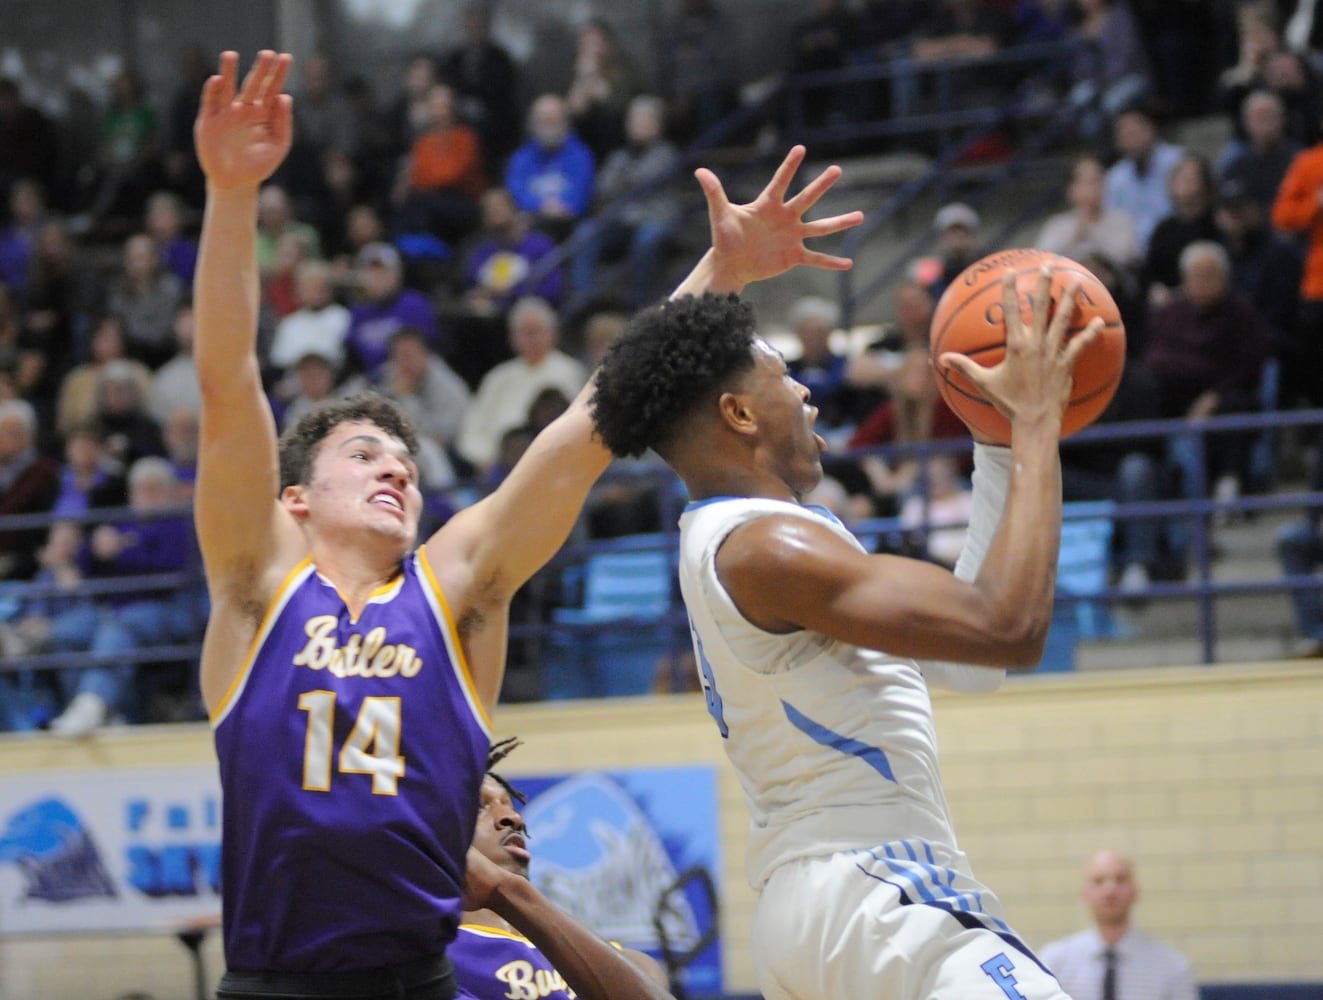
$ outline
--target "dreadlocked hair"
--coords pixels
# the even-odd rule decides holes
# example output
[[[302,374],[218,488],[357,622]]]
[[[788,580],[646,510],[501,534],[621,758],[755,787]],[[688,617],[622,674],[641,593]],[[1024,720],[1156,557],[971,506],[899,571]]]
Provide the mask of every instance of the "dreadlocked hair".
[[[280,488],[310,482],[315,456],[323,440],[336,427],[343,423],[363,423],[373,425],[402,442],[412,457],[417,457],[418,443],[413,426],[395,401],[375,391],[365,391],[348,398],[326,403],[305,414],[281,436],[279,443]]]
[[[636,456],[653,447],[664,455],[684,421],[698,403],[725,389],[734,377],[753,368],[755,362],[751,348],[756,332],[753,308],[733,294],[721,295],[706,293],[700,297],[683,296],[635,315],[620,338],[610,347],[598,371],[590,405],[596,433],[615,456]]]
[[[492,744],[489,750],[486,765],[486,774],[494,780],[510,795],[511,799],[522,805],[527,802],[527,796],[512,786],[509,781],[493,769],[523,743],[520,739],[512,736]]]

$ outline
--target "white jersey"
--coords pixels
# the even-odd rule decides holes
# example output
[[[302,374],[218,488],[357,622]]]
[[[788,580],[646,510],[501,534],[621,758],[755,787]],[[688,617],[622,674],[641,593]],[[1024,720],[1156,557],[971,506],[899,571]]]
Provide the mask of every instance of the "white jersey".
[[[752,886],[760,889],[777,866],[792,859],[907,841],[931,846],[939,865],[968,877],[968,865],[958,847],[940,777],[932,709],[924,672],[916,661],[842,642],[805,630],[776,635],[754,626],[742,615],[718,578],[715,562],[718,549],[735,528],[759,517],[778,515],[815,520],[863,551],[851,532],[824,509],[764,498],[718,498],[689,505],[681,518],[680,580],[706,699],[740,779],[752,814],[747,873]],[[966,556],[957,574],[972,579],[1000,516],[1010,456],[976,448],[975,509]],[[932,672],[958,687],[997,685],[1003,671],[932,664]],[[975,682],[962,684],[961,669]]]

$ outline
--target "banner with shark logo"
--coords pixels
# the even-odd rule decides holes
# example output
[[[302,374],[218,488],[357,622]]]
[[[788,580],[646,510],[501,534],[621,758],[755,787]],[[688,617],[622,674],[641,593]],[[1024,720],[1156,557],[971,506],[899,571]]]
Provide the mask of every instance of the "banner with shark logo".
[[[43,772],[0,778],[0,935],[35,933],[178,930],[195,921],[214,921],[220,913],[220,789],[215,765],[152,767]]]
[[[716,776],[711,766],[580,773],[553,777],[509,777],[513,785],[530,799],[522,811],[530,833],[531,879],[550,898],[604,936],[658,958],[673,970],[685,995],[713,996],[722,994],[717,888],[720,870]]]

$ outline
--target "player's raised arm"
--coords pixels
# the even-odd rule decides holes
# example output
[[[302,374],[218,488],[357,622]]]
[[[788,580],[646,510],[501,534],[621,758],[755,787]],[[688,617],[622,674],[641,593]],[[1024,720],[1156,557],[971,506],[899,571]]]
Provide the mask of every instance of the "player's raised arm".
[[[588,405],[595,387],[591,380],[567,411],[540,434],[509,476],[491,496],[460,514],[438,534],[453,559],[456,545],[467,547],[467,560],[481,585],[492,585],[509,596],[550,559],[563,544],[579,514],[588,491],[610,461],[610,452],[595,438]],[[806,153],[800,145],[791,150],[761,193],[750,204],[731,204],[716,176],[704,168],[696,173],[707,199],[713,245],[679,287],[675,295],[741,291],[746,284],[776,276],[799,265],[831,269],[848,269],[850,260],[812,250],[804,242],[858,225],[863,215],[857,211],[813,222],[803,218],[841,175],[838,167],[829,167],[797,194],[788,197],[790,184]]]
[[[275,426],[262,388],[255,348],[259,300],[255,244],[257,189],[285,157],[291,141],[291,99],[281,91],[291,57],[267,51],[260,54],[241,85],[237,83],[238,55],[228,51],[221,56],[219,72],[205,83],[194,132],[198,158],[207,179],[207,197],[195,284],[196,338],[194,352],[202,396],[199,467],[195,498],[195,517],[213,602],[223,605],[230,591],[247,591],[247,600],[258,596],[253,588],[262,569],[270,565],[280,540],[279,519],[288,518],[277,506],[278,472]],[[210,687],[204,658],[204,692]]]

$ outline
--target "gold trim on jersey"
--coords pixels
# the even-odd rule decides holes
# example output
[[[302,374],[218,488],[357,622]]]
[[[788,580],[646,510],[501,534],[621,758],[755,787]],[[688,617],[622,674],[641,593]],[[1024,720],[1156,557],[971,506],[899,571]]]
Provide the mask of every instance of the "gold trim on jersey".
[[[284,607],[301,582],[314,570],[311,557],[307,556],[293,567],[277,589],[250,644],[241,668],[232,681],[229,688],[209,720],[213,729],[221,724],[245,687],[256,657]]]
[[[447,601],[427,557],[425,547],[420,547],[413,556],[430,586],[423,591],[428,594],[435,611],[439,611],[438,624],[443,625],[442,632],[451,653],[451,659],[471,709],[489,737],[495,731],[479,696],[461,646],[459,635]]]
[[[369,595],[364,604],[364,611],[368,605],[378,603],[387,603],[394,598],[401,588],[404,581],[403,567],[385,583],[373,590]],[[329,578],[318,572],[317,577],[324,583],[333,589],[347,610],[349,603],[339,589]],[[362,612],[358,615],[350,614],[350,623],[356,625]]]

